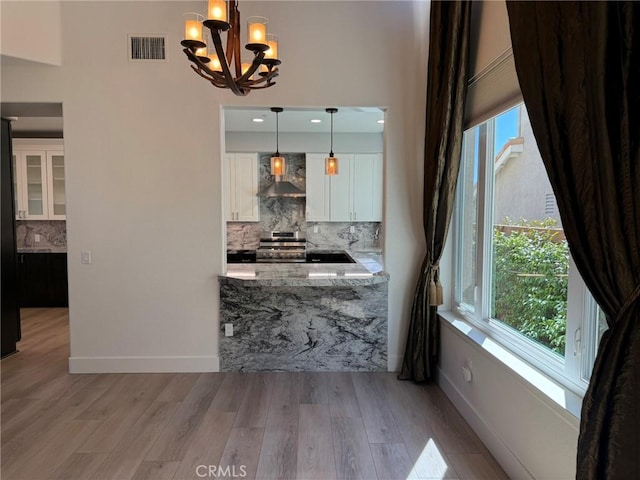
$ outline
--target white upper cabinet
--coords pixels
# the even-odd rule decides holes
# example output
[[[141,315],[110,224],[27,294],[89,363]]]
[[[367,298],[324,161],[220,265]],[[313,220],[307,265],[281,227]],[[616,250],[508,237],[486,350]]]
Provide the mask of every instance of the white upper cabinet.
[[[353,180],[352,195],[352,212],[354,221],[378,222],[382,220],[382,158],[380,154],[356,154],[353,159],[351,169],[351,175]]]
[[[326,155],[318,154],[307,154],[307,221],[361,222],[375,222],[382,221],[382,154],[351,154],[339,153],[339,174],[334,176],[325,176],[324,171],[324,159]],[[328,205],[328,215],[325,213]]]
[[[23,220],[66,220],[65,174],[64,167],[64,153],[62,147],[62,141],[46,140],[50,144],[45,144],[43,140],[16,140],[12,146],[13,154],[15,205],[16,219]]]
[[[257,197],[258,187],[258,162],[257,153],[225,153],[224,169],[226,193],[226,221],[255,222],[259,221],[259,202]]]
[[[353,213],[353,186],[354,182],[353,175],[353,154],[336,153],[338,160],[338,175],[329,176],[330,180],[330,203],[331,221],[344,222],[355,221]]]
[[[330,221],[330,177],[325,174],[325,154],[306,154],[306,217],[307,221]]]

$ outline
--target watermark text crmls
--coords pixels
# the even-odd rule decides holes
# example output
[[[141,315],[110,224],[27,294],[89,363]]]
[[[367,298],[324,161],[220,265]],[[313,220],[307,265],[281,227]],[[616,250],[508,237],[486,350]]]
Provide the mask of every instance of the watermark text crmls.
[[[245,465],[235,466],[237,465],[198,465],[196,468],[196,475],[200,478],[244,478],[247,474],[247,469]]]

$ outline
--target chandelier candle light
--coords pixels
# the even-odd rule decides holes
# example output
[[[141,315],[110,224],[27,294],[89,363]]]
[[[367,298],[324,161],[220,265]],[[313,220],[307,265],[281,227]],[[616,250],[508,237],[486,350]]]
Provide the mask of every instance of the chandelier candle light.
[[[331,144],[329,156],[325,160],[325,174],[332,176],[338,174],[338,158],[334,156],[333,147],[333,114],[339,110],[336,108],[327,108],[326,112],[331,114]]]
[[[184,47],[183,52],[194,65],[190,65],[196,73],[216,87],[231,89],[233,93],[239,96],[246,96],[251,90],[268,88],[276,83],[272,80],[279,75],[278,42],[277,36],[267,33],[267,19],[263,17],[249,17],[247,24],[248,42],[244,48],[253,53],[253,60],[242,62],[240,46],[240,15],[236,0],[208,0],[207,19],[198,13],[189,14],[185,24],[185,37],[180,44]],[[203,31],[203,26],[209,30],[211,42],[208,46]],[[221,33],[227,32],[226,54],[223,47]]]

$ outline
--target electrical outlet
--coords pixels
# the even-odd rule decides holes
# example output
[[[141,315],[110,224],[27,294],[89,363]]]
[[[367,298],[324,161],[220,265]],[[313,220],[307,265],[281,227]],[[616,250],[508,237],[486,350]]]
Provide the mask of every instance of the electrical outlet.
[[[224,324],[225,330],[225,336],[229,337],[232,336],[233,336],[233,324],[231,323],[226,323]]]
[[[91,255],[91,251],[81,251],[81,263],[84,264],[91,264],[92,262]]]
[[[353,226],[350,226],[350,233],[355,233],[355,226],[351,225]]]
[[[466,364],[461,367],[461,368],[463,379],[467,382],[472,382],[473,378],[472,366],[472,362],[470,360],[464,363]]]
[[[41,241],[41,237],[40,234],[35,234],[34,236],[34,240],[37,244],[38,243]]]
[[[319,227],[316,225],[314,225],[313,229],[313,233],[318,233],[319,231]]]

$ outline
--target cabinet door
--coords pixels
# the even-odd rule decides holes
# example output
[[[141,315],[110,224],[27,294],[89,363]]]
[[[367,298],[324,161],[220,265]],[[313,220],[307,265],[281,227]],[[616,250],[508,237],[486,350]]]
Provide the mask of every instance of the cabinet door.
[[[45,307],[49,306],[48,255],[49,254],[39,253],[26,253],[18,255],[19,261],[19,294],[20,307]]]
[[[47,198],[46,159],[46,155],[45,151],[22,151],[16,152],[17,162],[21,171],[20,182],[18,186],[22,200],[23,209],[26,213],[22,218],[34,220],[41,220],[48,219]]]
[[[49,306],[54,307],[68,307],[68,285],[67,262],[67,253],[51,253],[47,254],[48,262]]]
[[[377,154],[356,154],[354,157],[352,173],[353,181],[353,220],[356,221],[368,222],[381,221],[382,213],[382,166],[381,155]]]
[[[307,221],[330,221],[330,177],[325,174],[325,154],[306,154],[306,217]]]
[[[258,167],[257,154],[253,153],[236,153],[234,162],[235,166],[235,202],[236,220],[246,222],[259,221],[259,204],[257,195],[258,189]]]
[[[330,176],[330,221],[345,222],[353,221],[352,189],[353,181],[352,177],[353,161],[353,155],[349,154],[337,154],[339,161],[339,171],[338,175]]]
[[[66,215],[65,175],[64,154],[62,151],[47,151],[47,161],[48,199],[49,219],[54,220],[66,220]]]
[[[227,153],[224,157],[224,169],[223,186],[225,205],[225,215],[226,221],[235,221],[235,167],[234,163],[235,155]]]

